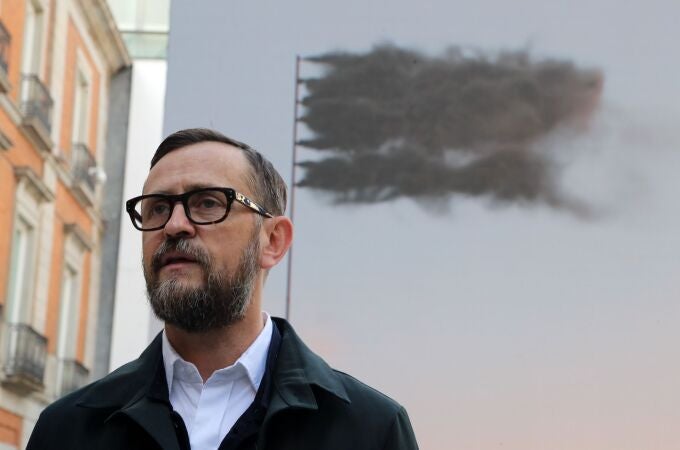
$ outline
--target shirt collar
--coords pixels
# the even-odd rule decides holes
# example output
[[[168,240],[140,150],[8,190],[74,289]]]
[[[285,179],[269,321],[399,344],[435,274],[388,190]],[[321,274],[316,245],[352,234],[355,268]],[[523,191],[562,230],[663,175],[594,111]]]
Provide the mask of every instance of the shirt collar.
[[[266,364],[268,352],[272,337],[273,325],[271,318],[268,313],[263,312],[264,327],[255,340],[238,359],[233,365],[216,371],[211,376],[213,376],[236,366],[241,366],[245,371],[249,381],[255,391],[257,391],[264,375],[266,368]],[[179,365],[187,367],[191,367],[198,372],[193,364],[184,360],[171,345],[166,335],[165,330],[162,333],[162,352],[168,391],[172,391],[172,385],[175,372],[175,367]]]

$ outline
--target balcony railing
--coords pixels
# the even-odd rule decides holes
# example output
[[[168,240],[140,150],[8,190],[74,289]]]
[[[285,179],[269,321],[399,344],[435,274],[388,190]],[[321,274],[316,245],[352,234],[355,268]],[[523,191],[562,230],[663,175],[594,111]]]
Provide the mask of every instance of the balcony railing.
[[[19,323],[5,323],[2,335],[3,355],[2,365],[3,379],[2,383],[23,393],[42,389],[46,358],[47,339],[28,325]]]
[[[2,21],[0,21],[0,69],[6,74],[8,70],[8,57],[9,49],[11,41],[11,36]]]
[[[62,396],[67,394],[85,385],[89,379],[89,370],[76,360],[70,359],[63,359],[59,361],[60,378],[59,389],[59,395]]]
[[[51,129],[51,121],[53,101],[46,86],[41,81],[37,75],[33,74],[25,74],[22,78],[22,98],[21,111],[25,119],[29,120],[34,118],[38,120],[40,124],[44,127],[48,135]]]
[[[82,143],[75,143],[72,145],[71,156],[71,167],[73,179],[76,184],[84,183],[89,189],[90,193],[94,193],[96,182],[97,165],[95,159],[86,145]]]

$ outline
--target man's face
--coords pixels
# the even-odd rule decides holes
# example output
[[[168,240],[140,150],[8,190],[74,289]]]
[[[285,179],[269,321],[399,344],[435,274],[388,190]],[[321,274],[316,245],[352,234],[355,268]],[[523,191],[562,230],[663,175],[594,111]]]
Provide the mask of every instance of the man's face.
[[[170,220],[162,230],[143,232],[143,266],[150,302],[155,313],[161,320],[190,332],[199,332],[226,326],[242,318],[247,309],[255,280],[259,272],[259,254],[260,220],[251,212],[235,201],[226,220],[218,224],[196,225],[188,220],[180,202],[175,205]],[[151,170],[144,187],[144,194],[157,193],[178,194],[202,187],[230,187],[248,196],[253,196],[245,180],[250,168],[241,151],[222,143],[204,142],[173,151],[164,156]]]

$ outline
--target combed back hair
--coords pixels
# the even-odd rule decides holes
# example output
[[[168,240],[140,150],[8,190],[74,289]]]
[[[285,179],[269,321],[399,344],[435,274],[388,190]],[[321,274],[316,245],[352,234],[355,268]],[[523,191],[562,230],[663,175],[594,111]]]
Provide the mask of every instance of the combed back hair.
[[[244,154],[251,168],[251,173],[247,174],[246,180],[255,197],[254,200],[275,216],[284,214],[287,200],[287,188],[284,180],[268,159],[259,152],[246,144],[228,137],[217,131],[204,128],[194,128],[177,131],[166,137],[158,147],[151,161],[151,169],[155,166],[157,162],[170,152],[194,144],[205,142],[220,142],[240,149]]]

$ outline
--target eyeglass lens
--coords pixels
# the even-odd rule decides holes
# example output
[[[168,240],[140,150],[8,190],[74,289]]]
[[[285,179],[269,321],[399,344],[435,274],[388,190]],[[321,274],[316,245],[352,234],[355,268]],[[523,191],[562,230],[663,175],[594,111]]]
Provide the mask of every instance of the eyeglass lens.
[[[226,216],[229,206],[228,198],[224,192],[208,190],[204,191],[195,192],[184,199],[188,208],[189,219],[196,223],[211,223],[222,219]],[[136,203],[135,210],[138,215],[136,220],[139,226],[145,229],[160,227],[164,226],[171,216],[175,202],[162,195],[158,195],[145,198]]]

